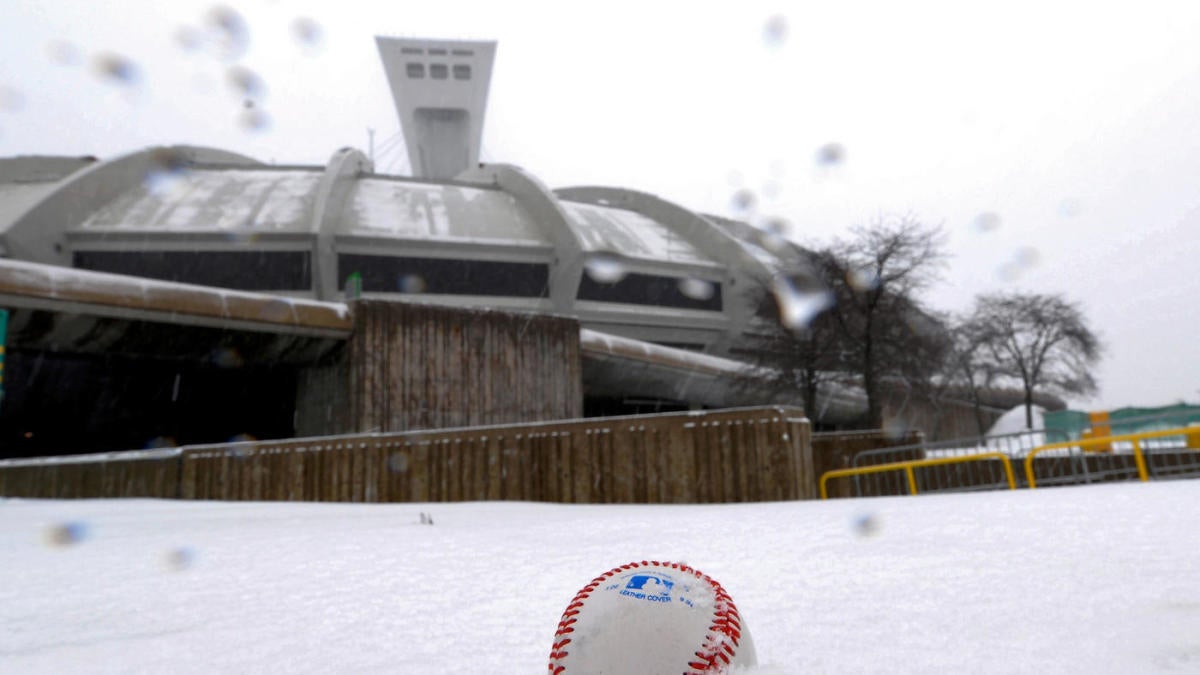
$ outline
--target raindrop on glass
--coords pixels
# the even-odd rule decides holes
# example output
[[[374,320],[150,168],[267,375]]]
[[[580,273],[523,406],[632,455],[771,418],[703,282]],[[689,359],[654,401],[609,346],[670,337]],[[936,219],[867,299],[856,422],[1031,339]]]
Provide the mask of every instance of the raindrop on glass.
[[[228,347],[220,347],[211,351],[209,355],[209,361],[213,364],[220,368],[234,368],[242,366],[244,361],[238,350]]]
[[[872,290],[878,287],[880,280],[874,269],[867,267],[857,267],[847,271],[846,281],[856,292],[864,292]]]
[[[846,153],[845,149],[840,143],[832,142],[824,145],[819,148],[816,153],[816,161],[819,166],[824,166],[829,167],[838,165],[844,162]]]
[[[44,534],[45,541],[48,546],[61,548],[76,545],[87,539],[90,533],[86,523],[76,521],[52,525],[48,527]]]
[[[711,282],[706,280],[694,278],[679,280],[678,286],[681,293],[685,296],[694,300],[703,301],[707,301],[714,297],[716,290],[715,285]]]
[[[409,459],[407,455],[403,453],[397,452],[389,456],[387,460],[387,466],[390,471],[396,473],[402,473],[407,471],[409,466]]]
[[[1010,282],[1015,281],[1020,277],[1022,269],[1015,261],[1009,261],[1002,264],[997,270],[997,277],[1002,281]]]
[[[126,86],[136,86],[140,78],[140,73],[136,64],[127,58],[118,54],[108,53],[97,56],[94,61],[94,69],[98,75],[108,81]]]
[[[244,130],[248,132],[262,132],[268,130],[271,123],[270,116],[259,107],[243,108],[238,116],[238,125]]]
[[[398,287],[401,293],[418,294],[423,293],[427,287],[425,279],[421,276],[417,274],[404,274],[398,280]]]
[[[73,66],[79,64],[82,59],[79,49],[73,44],[69,42],[61,40],[54,40],[46,44],[46,53],[48,58],[56,64],[64,66]]]
[[[999,215],[993,212],[982,212],[974,220],[972,224],[973,229],[980,233],[985,233],[997,230],[1001,225],[1001,219]]]
[[[763,27],[763,40],[768,47],[779,47],[787,41],[788,27],[786,18],[782,15],[775,15],[768,18]]]
[[[143,180],[143,185],[153,194],[157,196],[165,196],[181,188],[187,183],[191,170],[190,160],[184,152],[175,148],[159,148],[152,152],[149,159],[149,165]]]
[[[1062,200],[1059,206],[1059,215],[1066,218],[1073,218],[1079,215],[1083,209],[1079,199],[1069,198]]]
[[[865,538],[873,537],[879,533],[882,525],[881,518],[874,514],[867,513],[858,515],[851,520],[851,527],[854,533],[859,536]]]
[[[209,10],[205,19],[205,25],[212,36],[221,57],[230,60],[235,60],[241,57],[247,49],[249,42],[249,30],[243,18],[236,10],[224,5],[218,5]]]
[[[24,104],[24,98],[21,93],[14,87],[4,85],[0,85],[0,112],[5,112],[14,113],[20,110]]]
[[[182,26],[176,30],[174,36],[176,44],[182,49],[186,51],[193,52],[199,50],[203,45],[204,39],[200,31],[190,26]]]
[[[266,321],[277,322],[285,322],[294,317],[294,307],[290,301],[282,299],[273,299],[264,303],[259,311],[259,318]]]
[[[305,53],[310,54],[316,53],[320,50],[323,39],[323,31],[320,25],[313,19],[306,17],[301,17],[294,20],[291,25],[292,34]]]
[[[239,65],[233,65],[226,72],[226,83],[237,96],[242,99],[260,99],[266,94],[266,86],[262,78],[249,68]]]
[[[820,313],[832,306],[834,296],[825,288],[807,288],[808,284],[798,284],[785,276],[777,276],[773,284],[773,292],[779,309],[781,322],[786,327],[793,330],[804,330]]]
[[[610,284],[620,281],[626,274],[625,264],[621,257],[610,253],[601,253],[590,256],[585,265],[585,271],[592,280],[599,283]]]
[[[1020,248],[1015,252],[1014,259],[1015,264],[1024,269],[1029,269],[1035,267],[1040,262],[1041,256],[1040,252],[1037,248],[1030,246],[1025,246]]]
[[[194,565],[196,558],[196,553],[191,547],[180,547],[167,552],[164,558],[164,565],[168,571],[179,572],[187,570]]]
[[[891,417],[885,420],[882,425],[882,430],[885,436],[891,440],[898,440],[903,438],[909,433],[910,425],[906,418],[897,416],[898,417]]]
[[[789,247],[790,243],[787,237],[791,228],[789,221],[779,217],[772,217],[765,220],[759,233],[758,243],[767,250],[778,254],[783,252]]]
[[[757,202],[757,198],[754,192],[746,188],[736,190],[731,199],[731,206],[735,212],[745,213],[753,210]]]

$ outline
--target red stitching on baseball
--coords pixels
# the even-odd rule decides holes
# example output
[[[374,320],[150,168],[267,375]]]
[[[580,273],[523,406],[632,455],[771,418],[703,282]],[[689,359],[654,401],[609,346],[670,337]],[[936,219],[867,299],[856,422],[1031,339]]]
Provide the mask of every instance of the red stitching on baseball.
[[[695,671],[689,671],[684,675],[703,675],[717,671],[719,659],[725,665],[731,664],[741,640],[742,629],[740,615],[730,595],[716,580],[685,564],[654,561],[628,562],[597,577],[579,591],[564,612],[555,635],[556,639],[574,631],[573,625],[586,599],[607,580],[617,574],[644,566],[661,566],[691,574],[705,582],[714,593],[714,619],[700,649],[695,652],[696,661],[689,661],[687,666]],[[548,666],[549,672],[559,675],[566,670],[566,665],[558,662],[567,657],[570,652],[564,647],[572,641],[568,638],[553,645]]]

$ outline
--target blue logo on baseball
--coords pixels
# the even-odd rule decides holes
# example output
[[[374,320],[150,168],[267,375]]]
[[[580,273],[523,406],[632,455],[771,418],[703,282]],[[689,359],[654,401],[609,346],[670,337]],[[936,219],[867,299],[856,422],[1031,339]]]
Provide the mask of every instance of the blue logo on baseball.
[[[632,597],[636,599],[656,602],[667,603],[671,602],[671,591],[674,585],[674,581],[664,576],[652,574],[640,574],[630,577],[620,595]]]

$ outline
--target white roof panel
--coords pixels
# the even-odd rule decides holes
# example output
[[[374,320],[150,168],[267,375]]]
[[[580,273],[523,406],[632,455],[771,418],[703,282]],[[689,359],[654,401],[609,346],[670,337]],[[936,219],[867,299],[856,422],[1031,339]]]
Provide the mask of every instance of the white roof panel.
[[[287,170],[198,170],[147,181],[142,185],[120,196],[91,215],[80,227],[84,230],[114,229],[118,230],[179,231],[250,229],[260,231],[301,232],[310,230],[314,195],[323,173],[319,171]]]
[[[689,242],[675,234],[670,228],[641,214],[621,209],[579,203],[561,202],[575,232],[582,241],[584,250],[589,252],[610,251],[627,257],[647,260],[709,265],[715,262],[704,255]]]
[[[495,242],[509,245],[546,247],[552,245],[534,221],[512,196],[501,191],[454,185],[439,185],[380,179],[359,179],[343,213],[341,234],[370,236],[392,236],[403,239],[436,240],[466,242]]]

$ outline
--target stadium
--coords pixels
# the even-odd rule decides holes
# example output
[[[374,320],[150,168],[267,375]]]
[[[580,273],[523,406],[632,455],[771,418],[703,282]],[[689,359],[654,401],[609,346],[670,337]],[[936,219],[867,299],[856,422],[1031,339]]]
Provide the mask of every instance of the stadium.
[[[699,213],[636,189],[586,186],[552,189],[519,166],[478,162],[495,43],[377,38],[414,176],[376,174],[371,150],[337,149],[323,167],[267,164],[229,150],[184,146],[148,148],[119,157],[19,157],[0,160],[0,289],[0,300],[10,309],[5,401],[0,413],[0,432],[11,455],[224,440],[240,436],[264,438],[386,429],[799,402],[798,397],[769,400],[745,386],[746,364],[737,359],[758,324],[754,308],[805,267],[803,249],[743,222]],[[313,396],[313,382],[345,366],[347,337],[363,330],[349,324],[347,303],[397,303],[461,312],[460,316],[554,317],[578,326],[578,362],[566,370],[568,401],[532,403],[496,415],[396,418],[382,426],[335,420],[345,387]],[[863,395],[852,387],[828,385],[820,409],[807,412],[820,429],[853,425],[866,410]],[[250,320],[221,311],[201,316],[161,298],[190,294],[190,303],[227,305],[232,291],[253,305]],[[52,297],[60,285],[100,290],[105,299]],[[312,325],[300,318],[281,329],[273,314],[311,317],[321,313],[340,316]],[[53,292],[21,290],[29,275],[42,275]],[[63,411],[82,422],[63,428]],[[157,294],[153,306],[135,303]]]

